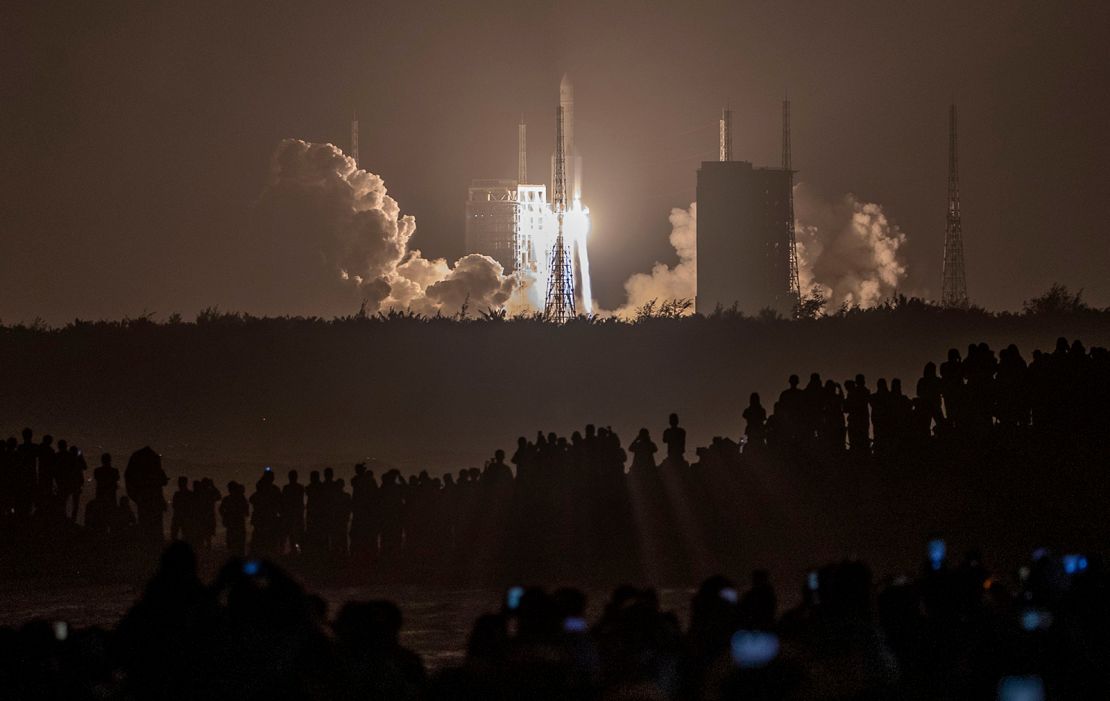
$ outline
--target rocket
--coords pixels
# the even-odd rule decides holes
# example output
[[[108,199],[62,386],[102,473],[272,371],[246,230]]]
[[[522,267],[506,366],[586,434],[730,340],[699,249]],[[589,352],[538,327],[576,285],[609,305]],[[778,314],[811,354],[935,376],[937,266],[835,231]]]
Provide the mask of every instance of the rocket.
[[[567,181],[570,185],[570,205],[581,199],[581,158],[577,151],[574,140],[574,103],[573,86],[568,76],[563,74],[560,84],[560,105],[563,109],[564,119],[564,151],[566,155],[566,173]]]

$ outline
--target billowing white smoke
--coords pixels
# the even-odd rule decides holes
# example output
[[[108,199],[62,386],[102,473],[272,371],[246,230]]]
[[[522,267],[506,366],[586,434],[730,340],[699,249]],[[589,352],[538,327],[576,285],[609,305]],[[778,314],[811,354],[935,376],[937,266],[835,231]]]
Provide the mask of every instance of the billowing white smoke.
[[[823,311],[834,311],[846,305],[867,308],[880,304],[894,293],[907,274],[900,250],[906,242],[906,235],[888,219],[881,205],[861,202],[850,194],[835,203],[824,202],[800,183],[795,189],[796,235],[799,264],[799,282],[803,297],[816,294],[827,300]]]
[[[696,203],[692,203],[688,209],[673,208],[669,217],[672,229],[669,239],[680,261],[673,268],[656,261],[650,273],[635,273],[624,283],[627,299],[626,304],[616,310],[614,314],[627,318],[633,318],[640,307],[654,300],[661,304],[675,300],[693,300],[696,295]]]
[[[513,279],[505,275],[501,265],[485,255],[466,255],[451,266],[443,259],[426,260],[418,250],[408,251],[408,244],[415,230],[415,219],[409,215],[401,216],[397,202],[388,195],[382,178],[361,169],[335,146],[287,139],[278,146],[272,159],[268,182],[256,206],[260,255],[261,298],[287,314],[352,314],[363,302],[369,312],[390,309],[409,309],[424,314],[457,314],[465,304],[473,311],[502,307],[513,292]]]

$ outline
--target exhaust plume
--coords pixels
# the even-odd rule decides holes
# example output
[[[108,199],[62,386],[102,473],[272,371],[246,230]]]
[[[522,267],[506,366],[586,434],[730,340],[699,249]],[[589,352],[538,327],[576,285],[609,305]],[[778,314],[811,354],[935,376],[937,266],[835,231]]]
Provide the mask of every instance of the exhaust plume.
[[[673,208],[669,217],[672,229],[669,239],[680,261],[673,268],[659,262],[654,263],[651,273],[635,273],[623,284],[628,298],[625,304],[614,312],[618,317],[633,318],[640,307],[654,300],[663,303],[676,299],[694,299],[696,295],[696,203],[692,203],[688,209]]]
[[[860,202],[854,195],[849,194],[837,203],[824,202],[799,183],[795,188],[796,233],[799,268],[799,286],[803,296],[820,296],[826,300],[823,311],[830,312],[845,306],[874,307],[886,300],[896,291],[906,275],[906,265],[900,253],[908,238],[886,215],[880,204]]]
[[[268,306],[299,314],[351,314],[363,303],[368,312],[390,309],[407,309],[424,314],[456,314],[466,305],[475,310],[503,307],[513,290],[513,279],[505,275],[502,266],[488,256],[473,254],[462,257],[452,266],[443,259],[425,259],[418,250],[407,249],[416,226],[412,215],[401,215],[398,203],[388,195],[383,178],[361,169],[336,146],[289,139],[282,141],[273,154],[268,181],[255,209],[262,274],[259,295]]]

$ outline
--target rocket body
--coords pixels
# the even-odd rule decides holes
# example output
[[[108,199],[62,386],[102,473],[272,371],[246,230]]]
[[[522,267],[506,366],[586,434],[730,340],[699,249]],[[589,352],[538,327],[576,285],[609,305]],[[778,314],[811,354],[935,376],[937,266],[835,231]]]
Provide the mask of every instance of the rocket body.
[[[576,148],[574,138],[574,99],[573,86],[568,76],[563,74],[560,84],[560,105],[563,109],[564,117],[564,152],[566,156],[566,173],[568,188],[568,205],[572,207],[574,202],[581,199],[581,160]]]

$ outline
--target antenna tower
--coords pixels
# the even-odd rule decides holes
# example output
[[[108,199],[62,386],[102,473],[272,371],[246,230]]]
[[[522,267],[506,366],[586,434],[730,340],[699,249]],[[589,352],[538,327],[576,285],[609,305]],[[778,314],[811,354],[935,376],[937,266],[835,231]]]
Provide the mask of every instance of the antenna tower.
[[[357,112],[352,112],[350,148],[351,148],[350,156],[355,161],[356,167],[359,166],[359,130]]]
[[[950,130],[949,141],[948,203],[944,247],[942,293],[942,303],[944,307],[964,308],[968,306],[963,249],[958,174],[957,125],[957,109],[954,103],[950,106],[949,123]]]
[[[726,162],[732,160],[732,132],[731,128],[732,112],[729,108],[722,109],[722,116],[719,123],[719,161]]]
[[[790,108],[790,102],[787,98],[783,103],[782,169],[787,172],[788,184],[788,220],[787,224],[788,232],[788,287],[795,317],[799,314],[801,300],[796,239],[793,188],[793,177],[791,143]]]
[[[564,109],[561,104],[557,110],[557,123],[553,204],[557,222],[557,233],[555,242],[551,252],[550,276],[546,293],[544,315],[546,319],[560,324],[568,321],[576,316],[574,296],[574,277],[571,265],[570,251],[565,243],[564,230],[564,219],[567,207],[566,153],[564,135]]]
[[[527,183],[527,158],[526,135],[526,124],[522,113],[520,124],[518,126],[518,186]]]

